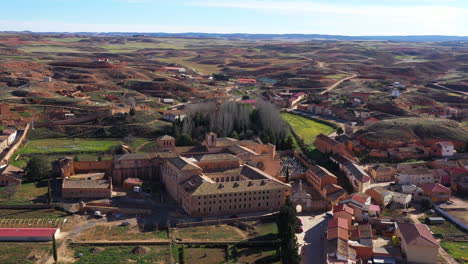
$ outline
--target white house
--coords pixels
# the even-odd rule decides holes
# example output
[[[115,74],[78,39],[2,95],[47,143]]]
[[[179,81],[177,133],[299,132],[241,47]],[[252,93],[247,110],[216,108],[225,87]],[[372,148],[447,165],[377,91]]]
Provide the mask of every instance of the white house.
[[[399,98],[401,94],[399,90],[400,89],[394,88],[391,94],[391,96],[393,96]]]
[[[433,171],[429,169],[424,167],[418,167],[416,168],[411,168],[405,169],[398,173],[395,180],[397,183],[405,185],[406,184],[411,184],[420,185],[428,183],[435,183]]]
[[[170,122],[174,122],[177,120],[183,121],[182,120],[186,118],[186,113],[182,111],[178,110],[174,110],[176,111],[169,111],[165,113],[164,112],[163,119]]]

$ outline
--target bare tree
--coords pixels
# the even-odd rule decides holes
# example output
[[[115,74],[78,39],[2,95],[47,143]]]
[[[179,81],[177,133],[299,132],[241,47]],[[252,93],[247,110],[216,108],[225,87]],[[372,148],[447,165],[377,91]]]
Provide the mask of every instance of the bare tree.
[[[4,190],[4,196],[7,200],[11,200],[12,199],[14,195],[18,190],[19,185],[17,184],[13,184],[11,185],[7,185]]]

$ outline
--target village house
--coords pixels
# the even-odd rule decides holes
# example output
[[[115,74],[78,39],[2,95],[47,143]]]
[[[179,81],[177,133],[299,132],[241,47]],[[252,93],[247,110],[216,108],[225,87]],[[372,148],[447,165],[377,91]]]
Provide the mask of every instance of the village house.
[[[358,222],[363,222],[365,218],[366,220],[368,217],[368,210],[366,207],[366,205],[355,200],[350,199],[346,199],[346,200],[341,201],[337,204],[340,205],[346,205],[352,208],[354,212],[354,220]]]
[[[327,239],[330,240],[340,238],[346,241],[349,239],[349,231],[348,220],[344,218],[338,218],[340,217],[336,218],[335,218],[328,221],[327,235]]]
[[[86,198],[93,199],[112,198],[112,185],[110,180],[104,180],[106,179],[98,180],[92,180],[84,179],[86,180],[70,179],[63,179],[62,188],[62,198],[66,199],[70,199],[77,198],[81,199]]]
[[[468,193],[468,171],[465,172],[467,173],[457,175],[456,177],[452,177],[451,188],[454,192],[461,194],[465,194]]]
[[[21,184],[23,178],[24,172],[23,170],[19,168],[9,164],[8,165],[4,165],[0,166],[0,186],[4,186],[15,185]]]
[[[440,184],[436,183],[431,183],[433,184],[425,184],[421,186],[425,196],[429,197],[433,202],[442,202],[450,200],[450,197],[451,193],[450,189]]]
[[[408,263],[415,263],[434,264],[438,263],[438,257],[439,243],[436,241],[428,227],[424,224],[397,223],[396,235],[399,239],[401,244],[401,248],[404,254],[405,258]]]
[[[377,182],[383,182],[394,181],[397,170],[394,168],[389,166],[385,166],[380,164],[377,164],[369,169],[370,174],[374,179]]]
[[[322,198],[334,205],[338,202],[347,197],[346,191],[342,187],[337,184],[337,177],[326,169],[320,166],[316,165],[312,165],[306,172],[306,178],[307,182],[311,184],[316,191],[322,196]]]
[[[314,144],[320,152],[327,154],[340,154],[350,160],[356,160],[354,156],[347,152],[346,147],[344,144],[337,141],[323,134],[319,134],[316,138],[314,142]]]
[[[367,190],[366,191],[365,193],[369,195],[378,205],[385,207],[392,202],[392,191],[388,190],[381,186],[377,186]]]
[[[389,154],[388,153],[386,150],[375,149],[371,149],[369,153],[370,158],[371,157],[380,158],[387,158]]]
[[[431,149],[431,155],[434,156],[445,157],[449,157],[453,156],[455,151],[454,148],[454,144],[451,142],[438,142],[434,144]]]
[[[340,170],[342,170],[352,185],[355,191],[360,192],[365,192],[370,186],[370,178],[361,166],[357,164],[345,157],[339,154],[336,154],[330,157],[331,161],[339,165]]]
[[[341,219],[346,219],[346,220],[348,224],[348,229],[350,230],[352,226],[352,222],[354,217],[354,209],[351,207],[345,204],[341,204],[333,207],[333,218],[336,219],[340,218]]]
[[[176,141],[174,137],[168,135],[164,135],[157,138],[156,142],[158,150],[163,151],[175,151],[176,147],[175,141]]]
[[[257,85],[257,80],[255,79],[239,79],[237,82],[238,85],[241,86],[245,86],[243,87],[249,86],[253,86]]]
[[[187,115],[185,111],[179,110],[173,110],[171,111],[165,111],[163,115],[163,119],[170,122],[176,122],[177,120],[181,121],[185,119],[186,115]]]
[[[405,169],[398,173],[396,177],[395,182],[403,185],[410,184],[421,185],[427,183],[433,183],[435,182],[434,177],[432,170],[428,169],[427,167],[421,166],[422,167],[411,168]]]
[[[392,202],[390,205],[391,208],[403,208],[405,209],[409,207],[412,199],[412,195],[410,194],[401,193],[397,192],[392,192]]]
[[[402,184],[400,193],[411,195],[411,199],[414,201],[419,201],[423,199],[424,198],[424,194],[423,190],[419,187],[413,184],[409,184],[407,185],[403,185]]]
[[[389,157],[401,160],[414,159],[421,159],[429,157],[430,154],[428,150],[422,146],[417,145],[413,145],[411,144],[406,147],[392,148],[388,149]]]
[[[347,241],[340,238],[327,241],[327,264],[357,264],[357,259],[356,250],[350,246],[349,246]]]
[[[164,66],[163,71],[167,72],[178,73],[186,73],[187,70],[185,68],[181,67],[165,67]]]
[[[362,223],[354,227],[351,231],[351,240],[355,242],[348,243],[356,250],[357,257],[361,259],[366,260],[372,258],[373,248],[373,243],[372,226],[367,223]]]

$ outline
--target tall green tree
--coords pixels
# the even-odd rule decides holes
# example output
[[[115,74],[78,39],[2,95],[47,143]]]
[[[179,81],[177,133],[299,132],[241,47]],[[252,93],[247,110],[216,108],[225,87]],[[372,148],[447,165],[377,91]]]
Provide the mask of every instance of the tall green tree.
[[[50,164],[43,158],[39,156],[33,156],[28,162],[26,167],[25,170],[25,177],[26,181],[37,181],[49,178],[50,170]]]
[[[291,201],[287,198],[285,205],[281,208],[278,217],[277,223],[280,239],[281,259],[283,264],[299,264],[301,259],[298,251],[299,249],[295,233],[298,227],[297,217],[297,213]]]
[[[58,258],[57,249],[55,235],[53,235],[53,257],[56,264],[58,260]]]

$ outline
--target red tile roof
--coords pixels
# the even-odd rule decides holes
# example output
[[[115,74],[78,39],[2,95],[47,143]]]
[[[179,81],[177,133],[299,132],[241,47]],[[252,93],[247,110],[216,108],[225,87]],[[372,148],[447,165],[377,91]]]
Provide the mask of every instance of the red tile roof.
[[[255,99],[247,99],[249,100],[244,100],[240,101],[240,103],[251,104],[256,104],[257,102],[257,100]]]
[[[352,215],[354,214],[354,209],[351,207],[345,204],[341,204],[336,206],[333,208],[333,213],[339,212],[343,211],[348,213]]]
[[[370,205],[369,206],[369,211],[381,212],[380,211],[380,207],[377,205],[372,204]]]
[[[348,224],[347,219],[339,217],[334,219],[333,219],[328,222],[328,228],[334,228],[339,227],[348,230]]]
[[[426,184],[422,185],[422,188],[425,193],[434,192],[440,192],[449,193],[450,191],[450,189],[438,183],[429,183],[431,184]]]
[[[239,78],[238,83],[248,84],[248,83],[252,84],[256,84],[258,82],[254,79],[240,79]]]
[[[141,184],[142,182],[140,179],[136,178],[128,178],[123,181],[126,183],[137,184]]]
[[[359,202],[363,204],[365,204],[366,200],[364,197],[357,195],[353,195],[351,198],[351,199]]]
[[[51,237],[54,235],[57,230],[57,228],[0,228],[0,237]]]
[[[439,246],[439,243],[435,239],[426,224],[421,224],[399,223],[398,226],[399,232],[403,240],[405,240],[407,244],[428,245]]]

